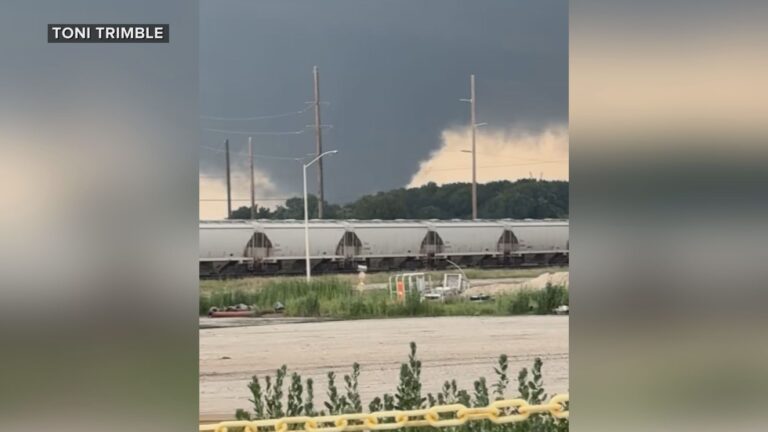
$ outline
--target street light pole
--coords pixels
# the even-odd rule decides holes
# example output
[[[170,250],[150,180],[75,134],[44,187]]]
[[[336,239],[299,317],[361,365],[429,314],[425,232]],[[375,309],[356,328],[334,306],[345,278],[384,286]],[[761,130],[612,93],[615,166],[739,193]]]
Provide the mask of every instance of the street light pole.
[[[307,284],[311,279],[311,271],[309,245],[309,229],[308,206],[307,181],[307,168],[328,154],[334,154],[338,152],[337,150],[331,150],[320,154],[308,163],[303,165],[303,187],[304,209],[304,225],[305,255],[306,277]]]

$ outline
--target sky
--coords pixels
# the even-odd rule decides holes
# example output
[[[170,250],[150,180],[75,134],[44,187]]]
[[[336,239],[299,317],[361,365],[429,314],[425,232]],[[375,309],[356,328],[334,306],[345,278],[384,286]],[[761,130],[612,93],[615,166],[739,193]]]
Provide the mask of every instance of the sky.
[[[315,152],[314,117],[306,102],[312,100],[312,68],[319,67],[324,150],[337,149],[338,153],[324,158],[326,201],[343,204],[367,194],[431,182],[446,183],[471,180],[471,167],[469,124],[469,104],[459,99],[469,98],[469,75],[476,74],[477,122],[488,123],[477,130],[478,182],[531,177],[549,179],[568,179],[568,6],[566,0],[421,0],[202,0],[200,18],[200,98],[201,102],[200,217],[205,219],[226,217],[224,139],[231,141],[233,208],[248,205],[249,187],[247,144],[249,132],[254,142],[257,204],[271,207],[302,192],[301,164],[293,159]],[[309,191],[316,192],[316,172],[309,168]]]

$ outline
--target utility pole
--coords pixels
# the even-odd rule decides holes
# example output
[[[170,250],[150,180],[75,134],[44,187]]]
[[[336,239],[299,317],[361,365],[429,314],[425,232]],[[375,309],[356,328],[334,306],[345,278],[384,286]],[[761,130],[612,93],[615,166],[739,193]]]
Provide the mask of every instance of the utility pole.
[[[231,186],[230,163],[229,141],[227,138],[225,141],[226,165],[226,171],[227,193],[227,211],[228,217],[230,220],[232,215],[231,200]]]
[[[471,149],[472,155],[472,219],[475,220],[478,218],[477,207],[477,189],[476,166],[476,104],[475,81],[475,74],[470,74],[471,112],[471,137],[472,145]]]
[[[251,210],[250,214],[252,220],[256,218],[255,195],[255,188],[254,165],[253,148],[252,141],[252,137],[249,137],[248,140],[249,151],[250,171],[250,192]]]
[[[316,153],[318,157],[323,153],[322,146],[322,130],[320,114],[319,74],[317,65],[313,67],[314,95],[315,130],[316,140]],[[318,219],[323,219],[323,214],[324,191],[323,176],[323,164],[322,159],[317,160],[318,166]]]
[[[462,150],[462,152],[468,152],[472,154],[472,182],[471,189],[472,219],[476,221],[478,217],[477,202],[477,177],[476,154],[476,131],[477,127],[486,125],[486,123],[476,123],[476,103],[475,80],[475,74],[470,74],[470,89],[471,99],[460,99],[460,101],[471,103],[470,114],[471,148],[471,150]]]

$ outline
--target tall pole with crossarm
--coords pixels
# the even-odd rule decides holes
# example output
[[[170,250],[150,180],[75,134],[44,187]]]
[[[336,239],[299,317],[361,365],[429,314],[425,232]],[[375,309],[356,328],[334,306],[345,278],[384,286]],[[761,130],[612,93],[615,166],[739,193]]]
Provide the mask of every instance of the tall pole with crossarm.
[[[226,173],[227,195],[227,218],[231,219],[232,215],[232,211],[231,204],[232,203],[231,196],[231,182],[230,163],[229,140],[230,139],[226,139],[225,142],[226,164]]]
[[[485,123],[476,123],[476,105],[475,74],[470,74],[470,99],[459,99],[462,101],[470,103],[470,123],[471,145],[471,150],[467,151],[472,154],[472,176],[471,195],[472,219],[475,220],[478,218],[477,202],[477,177],[476,154],[476,131],[477,127],[485,125]]]
[[[472,162],[472,219],[476,220],[478,216],[477,209],[477,188],[476,165],[476,104],[475,81],[475,74],[470,74],[471,112],[471,140]]]
[[[322,146],[322,128],[320,114],[319,74],[318,67],[314,66],[313,71],[314,105],[315,128],[316,144],[316,154],[318,157],[323,153]],[[318,160],[318,219],[323,219],[324,188],[323,164],[322,160]]]
[[[255,190],[255,184],[254,161],[253,150],[252,137],[249,137],[248,140],[249,155],[250,165],[250,202],[251,206],[250,217],[252,219],[256,219]]]

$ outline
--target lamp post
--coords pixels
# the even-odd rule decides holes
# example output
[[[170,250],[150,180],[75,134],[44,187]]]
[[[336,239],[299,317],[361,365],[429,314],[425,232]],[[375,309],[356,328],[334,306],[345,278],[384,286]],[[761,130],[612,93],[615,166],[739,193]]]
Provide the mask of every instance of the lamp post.
[[[309,162],[303,165],[303,187],[304,209],[304,222],[305,252],[306,274],[306,281],[310,283],[311,277],[309,242],[309,229],[308,206],[307,183],[307,168],[328,154],[334,154],[338,152],[337,150],[331,150],[320,154]]]

